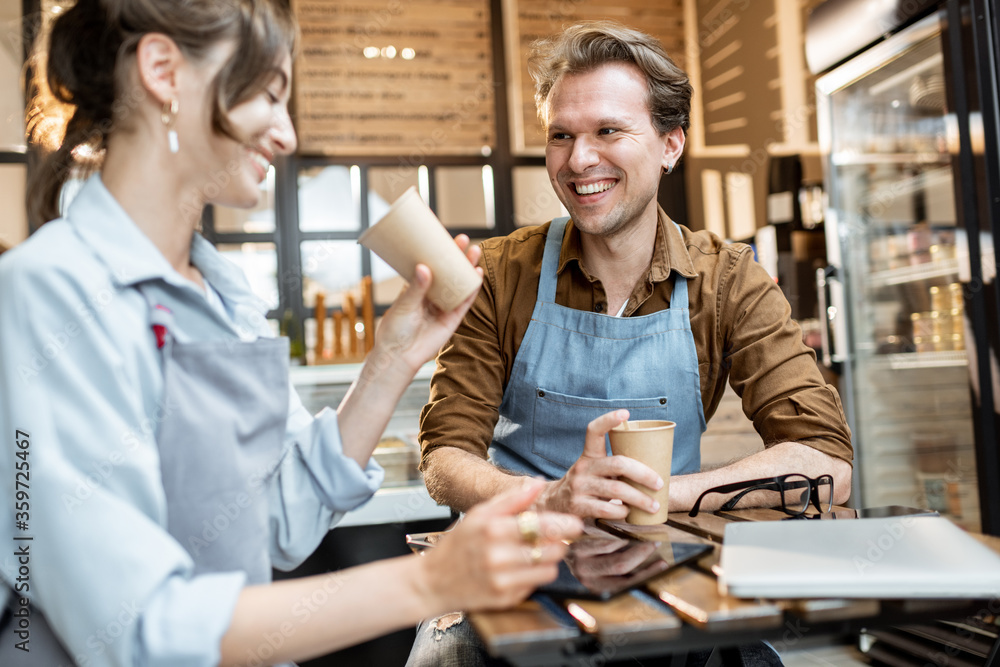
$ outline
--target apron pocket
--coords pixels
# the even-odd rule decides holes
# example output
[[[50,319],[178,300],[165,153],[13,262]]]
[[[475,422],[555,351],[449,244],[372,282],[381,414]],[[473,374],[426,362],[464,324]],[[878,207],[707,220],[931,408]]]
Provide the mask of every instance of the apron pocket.
[[[532,453],[537,456],[561,467],[564,473],[582,454],[587,425],[600,415],[619,409],[627,409],[630,413],[630,420],[667,420],[668,397],[605,399],[598,399],[568,395],[537,387],[535,391],[532,425]],[[610,456],[610,448],[606,442],[606,450]],[[557,443],[569,443],[561,446]]]

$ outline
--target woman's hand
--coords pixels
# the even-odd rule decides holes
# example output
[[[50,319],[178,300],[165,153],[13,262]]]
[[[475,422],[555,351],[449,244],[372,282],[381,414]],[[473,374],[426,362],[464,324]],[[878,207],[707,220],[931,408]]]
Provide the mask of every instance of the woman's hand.
[[[451,312],[443,312],[426,298],[431,282],[430,271],[426,265],[417,264],[415,279],[399,297],[383,318],[376,332],[375,343],[359,375],[338,408],[338,420],[344,453],[364,468],[392,416],[394,408],[421,365],[433,358],[458,326],[476,298],[474,293]],[[476,265],[480,256],[479,247],[470,247],[468,236],[460,235],[455,241],[471,263]]]
[[[576,516],[539,511],[539,536],[534,545],[525,541],[520,532],[516,515],[531,508],[545,483],[537,479],[512,492],[502,494],[473,508],[453,530],[434,548],[427,551],[421,558],[423,575],[422,592],[431,599],[432,607],[440,612],[506,608],[523,600],[538,587],[555,579],[558,572],[557,564],[564,556],[568,548],[565,540],[572,540],[581,534],[583,525]]]
[[[415,280],[403,291],[383,318],[376,332],[375,345],[369,357],[377,367],[386,365],[382,359],[390,360],[401,359],[415,372],[421,365],[434,357],[458,326],[476,298],[476,292],[451,311],[445,313],[427,299],[427,293],[433,278],[430,270],[425,264],[417,264]],[[464,234],[456,237],[455,242],[474,266],[478,264],[481,252],[478,246],[471,245],[470,239]],[[477,272],[482,276],[482,268],[476,267]]]

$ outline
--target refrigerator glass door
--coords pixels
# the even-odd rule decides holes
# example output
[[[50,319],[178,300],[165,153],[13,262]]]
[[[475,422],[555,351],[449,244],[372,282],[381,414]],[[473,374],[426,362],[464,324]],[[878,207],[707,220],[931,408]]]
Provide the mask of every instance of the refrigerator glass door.
[[[837,227],[838,252],[846,307],[851,417],[855,448],[857,506],[906,505],[934,509],[970,529],[980,529],[971,403],[964,287],[959,271],[965,238],[957,232],[953,177],[954,121],[949,117],[941,36],[936,17],[932,17],[835,70],[818,83],[830,205]]]

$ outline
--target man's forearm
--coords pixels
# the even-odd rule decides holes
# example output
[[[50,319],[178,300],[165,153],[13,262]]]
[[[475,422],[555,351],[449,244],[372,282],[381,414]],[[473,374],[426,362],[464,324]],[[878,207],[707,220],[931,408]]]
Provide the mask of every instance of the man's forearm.
[[[503,492],[523,485],[527,477],[514,475],[505,472],[487,461],[468,452],[454,447],[440,447],[429,454],[424,466],[424,479],[430,495],[439,504],[448,506],[457,511],[464,512],[479,503]]]
[[[832,474],[834,481],[834,504],[843,504],[850,497],[852,470],[850,464],[801,443],[780,443],[724,467],[697,473],[672,477],[670,491],[670,511],[689,511],[699,495],[707,489],[725,484],[792,473],[800,473],[812,478],[822,474]],[[712,511],[717,509],[733,494],[710,494],[701,502],[700,511]],[[740,507],[760,506],[769,495],[764,493],[752,493],[740,502]]]

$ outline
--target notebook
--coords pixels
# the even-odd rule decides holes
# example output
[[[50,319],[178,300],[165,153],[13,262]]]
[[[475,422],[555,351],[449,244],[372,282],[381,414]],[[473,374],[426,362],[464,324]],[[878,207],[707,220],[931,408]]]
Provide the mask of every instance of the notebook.
[[[906,516],[839,521],[804,520],[732,523],[726,526],[720,562],[722,573],[719,579],[721,590],[738,597],[793,598],[991,598],[1000,596],[1000,557],[945,518],[936,516]]]

